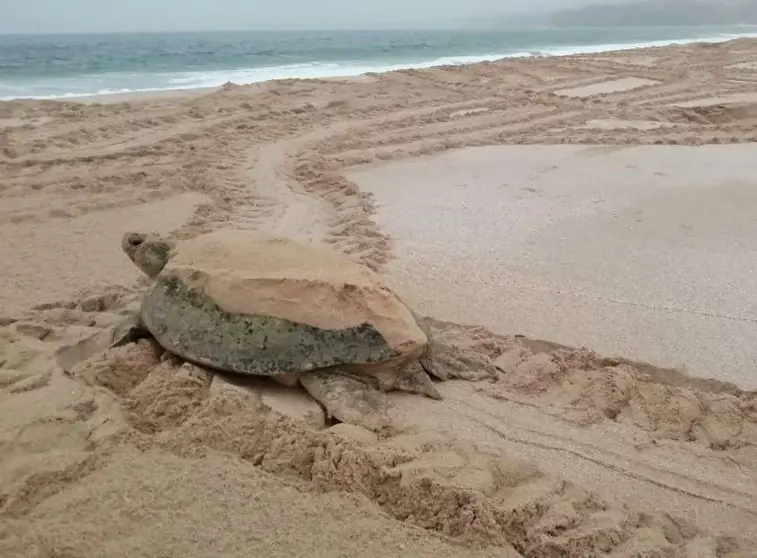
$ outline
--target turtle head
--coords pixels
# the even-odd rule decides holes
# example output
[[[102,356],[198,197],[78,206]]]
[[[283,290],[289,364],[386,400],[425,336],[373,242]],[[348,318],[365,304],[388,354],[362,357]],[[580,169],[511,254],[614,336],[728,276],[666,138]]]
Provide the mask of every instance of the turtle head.
[[[131,232],[126,232],[122,238],[122,249],[133,263],[144,273],[151,278],[156,278],[169,260],[171,250],[175,247],[174,243],[156,235],[150,234]]]

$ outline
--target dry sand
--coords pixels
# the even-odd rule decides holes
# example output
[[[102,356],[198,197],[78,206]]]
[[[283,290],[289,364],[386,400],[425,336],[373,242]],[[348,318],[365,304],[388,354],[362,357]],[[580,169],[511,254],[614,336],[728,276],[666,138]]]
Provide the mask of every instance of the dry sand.
[[[757,41],[744,41],[398,72],[347,80],[282,81],[192,95],[133,97],[82,103],[26,101],[0,103],[0,458],[0,557],[173,556],[317,556],[741,557],[757,556],[757,394],[755,388],[755,232],[753,183],[757,135],[756,77],[744,69],[757,62]],[[118,248],[124,230],[157,230],[181,238],[227,227],[282,234],[332,246],[384,275],[411,304],[430,316],[446,360],[461,378],[438,385],[444,401],[392,394],[396,434],[385,438],[343,425],[326,428],[322,411],[301,391],[255,382],[240,386],[167,356],[147,341],[102,353],[102,331],[133,309],[145,282]]]
[[[567,89],[559,90],[554,93],[561,96],[576,97],[592,97],[597,95],[614,93],[636,89],[658,84],[659,82],[653,80],[631,77],[614,80],[603,80],[593,84]]]
[[[679,366],[699,375],[712,375],[750,389],[757,389],[757,294],[757,190],[752,179],[757,175],[757,149],[751,144],[736,145],[603,147],[570,145],[502,146],[458,150],[432,158],[425,157],[349,172],[363,190],[372,192],[379,208],[377,221],[395,240],[395,258],[388,266],[400,291],[424,313],[445,319],[480,324],[497,331],[512,332],[675,367]]]

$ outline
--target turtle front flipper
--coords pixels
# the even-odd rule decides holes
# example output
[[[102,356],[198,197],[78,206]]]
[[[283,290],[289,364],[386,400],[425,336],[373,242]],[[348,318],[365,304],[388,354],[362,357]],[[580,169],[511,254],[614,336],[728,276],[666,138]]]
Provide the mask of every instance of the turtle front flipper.
[[[370,430],[377,432],[384,430],[390,426],[390,419],[388,413],[389,404],[385,394],[375,387],[369,384],[356,379],[337,369],[324,369],[306,373],[300,376],[300,382],[309,393],[316,400],[325,408],[328,418],[333,418],[341,422],[362,426]]]
[[[150,336],[150,333],[142,322],[139,315],[133,315],[112,327],[109,349],[125,345]]]

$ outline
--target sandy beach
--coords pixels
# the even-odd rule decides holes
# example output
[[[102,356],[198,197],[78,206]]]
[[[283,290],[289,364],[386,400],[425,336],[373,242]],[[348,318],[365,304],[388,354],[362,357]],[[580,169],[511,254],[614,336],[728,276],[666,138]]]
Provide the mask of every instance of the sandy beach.
[[[87,98],[76,102],[0,101],[0,524],[0,557],[269,556],[726,557],[757,557],[757,219],[757,40],[745,40],[550,58],[517,59],[338,79],[277,81],[215,90]],[[349,425],[328,426],[317,403],[303,390],[260,380],[240,385],[167,355],[147,340],[106,351],[101,341],[109,328],[135,309],[148,282],[120,250],[121,235],[128,230],[155,231],[179,240],[224,228],[252,230],[330,246],[377,272],[420,314],[429,317],[444,358],[460,378],[437,384],[442,401],[390,392],[393,433],[384,437]]]

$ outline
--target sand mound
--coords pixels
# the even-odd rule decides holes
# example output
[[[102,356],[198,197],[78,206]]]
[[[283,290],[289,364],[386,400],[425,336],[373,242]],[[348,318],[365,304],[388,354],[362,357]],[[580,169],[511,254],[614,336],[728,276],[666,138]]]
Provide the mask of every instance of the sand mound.
[[[497,382],[483,389],[494,398],[519,394],[561,410],[565,418],[585,425],[604,420],[626,422],[659,438],[695,442],[716,450],[743,450],[744,455],[757,455],[757,392],[742,391],[732,384],[689,376],[675,369],[665,369],[621,359],[601,357],[588,350],[579,350],[544,341],[538,341],[522,337],[500,337],[489,334],[488,350],[479,354],[479,359],[489,359],[499,372]],[[462,326],[446,324],[447,336],[457,333],[457,338],[471,338],[460,331]]]
[[[743,124],[757,120],[757,103],[725,103],[711,105],[682,107],[675,109],[668,109],[664,111],[665,116],[670,122],[704,124],[713,125],[738,123]]]
[[[186,458],[159,451],[119,448],[99,457],[97,467],[87,475],[85,481],[51,497],[27,516],[7,522],[0,528],[0,550],[4,556],[101,556],[123,557],[141,555],[208,557],[214,556],[239,557],[254,555],[278,557],[299,556],[314,553],[319,556],[400,555],[410,547],[414,556],[515,558],[520,555],[506,546],[481,551],[452,545],[442,537],[431,535],[389,519],[358,494],[315,492],[302,485],[271,476],[244,460],[211,453],[204,457]]]
[[[314,543],[326,547],[341,531],[382,524],[374,508],[403,523],[385,524],[394,539],[391,549],[413,533],[411,525],[432,533],[422,539],[422,546],[454,555],[454,544],[498,556],[581,557],[601,553],[623,557],[639,551],[684,556],[736,556],[737,543],[730,538],[707,536],[697,527],[663,513],[643,513],[609,503],[596,494],[545,472],[533,462],[481,449],[474,444],[404,425],[396,435],[380,438],[356,426],[340,425],[323,430],[263,401],[272,399],[264,382],[250,387],[182,362],[162,352],[151,340],[140,343],[93,354],[87,359],[48,374],[48,384],[38,383],[24,392],[45,401],[44,391],[52,387],[66,395],[57,399],[65,430],[46,419],[6,439],[5,456],[26,455],[19,463],[5,457],[0,512],[6,531],[0,530],[0,547],[7,556],[21,555],[21,549],[36,548],[51,555],[120,555],[158,549],[193,552],[186,541],[187,530],[216,549],[268,548],[281,542],[282,532],[264,520],[265,510],[296,501],[285,515],[297,521],[315,510],[338,519]],[[622,380],[638,372],[633,364],[608,362],[588,353],[519,337],[497,337],[483,329],[434,322],[434,333],[446,344],[445,355],[458,354],[457,367],[487,370],[482,390],[496,398],[501,391],[565,400],[580,371],[592,371]],[[590,396],[566,401],[566,412],[586,412],[595,421],[607,416],[608,398],[595,397],[605,389],[593,389]],[[223,508],[200,521],[194,509],[204,497],[214,502],[217,492],[229,493]],[[649,377],[649,383],[683,389],[681,378]],[[54,451],[37,441],[38,454],[28,458],[28,440],[42,437],[53,442]],[[287,548],[299,548],[306,538],[285,536]],[[31,403],[17,399],[3,412],[12,412]],[[688,389],[719,386],[693,380]],[[678,412],[659,405],[657,418]],[[250,533],[250,520],[260,526],[257,537],[240,533]],[[103,510],[113,510],[113,521],[103,521]],[[590,375],[584,385],[603,386]],[[355,535],[368,550],[374,544]],[[127,513],[127,522],[117,520],[117,513]],[[177,527],[162,528],[173,517]],[[3,416],[6,433],[14,431]],[[300,389],[290,393],[307,397]],[[710,416],[721,416],[714,407]]]

